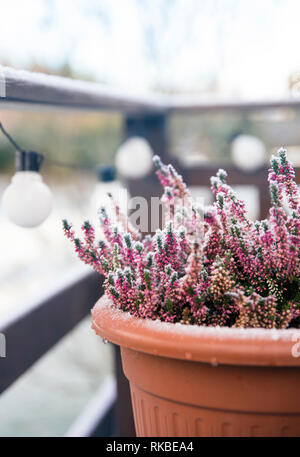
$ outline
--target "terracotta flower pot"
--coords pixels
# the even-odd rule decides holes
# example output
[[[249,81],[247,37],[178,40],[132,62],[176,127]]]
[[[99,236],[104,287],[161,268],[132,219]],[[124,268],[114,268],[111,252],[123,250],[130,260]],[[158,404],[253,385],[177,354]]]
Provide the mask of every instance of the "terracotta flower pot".
[[[300,436],[300,356],[300,349],[297,343],[300,334],[299,330],[283,330],[208,328],[164,323],[139,319],[133,317],[116,309],[104,296],[95,306],[92,312],[93,320],[93,327],[103,338],[121,346],[123,369],[130,383],[137,436]]]

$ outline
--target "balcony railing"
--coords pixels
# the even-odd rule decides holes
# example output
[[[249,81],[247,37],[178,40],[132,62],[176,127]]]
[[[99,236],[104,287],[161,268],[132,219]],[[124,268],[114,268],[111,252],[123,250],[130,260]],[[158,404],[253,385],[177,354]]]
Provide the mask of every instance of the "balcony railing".
[[[163,160],[168,160],[168,118],[174,113],[204,113],[210,111],[253,111],[286,107],[300,107],[300,99],[262,102],[237,103],[229,102],[205,102],[167,96],[140,97],[116,92],[98,84],[71,80],[65,78],[29,73],[0,67],[1,80],[5,81],[5,97],[0,98],[0,109],[9,108],[17,109],[28,106],[41,111],[56,109],[103,111],[108,110],[122,113],[124,121],[124,138],[135,136],[143,136],[149,141],[155,153],[160,155]],[[38,303],[32,303],[8,318],[1,324],[0,332],[6,336],[7,358],[0,358],[0,392],[4,391],[88,314],[92,306],[103,292],[101,278],[94,273],[86,273],[75,277],[61,288],[54,291]],[[70,429],[68,436],[113,436],[134,436],[134,431],[128,383],[122,372],[119,350],[115,347],[116,373],[116,384],[112,378],[106,381],[89,407]],[[252,184],[259,189],[260,216],[265,218],[269,202],[266,186],[266,168],[261,169],[253,173],[246,173],[232,166],[229,169],[230,183],[234,185]],[[177,167],[189,185],[208,185],[209,177],[216,172],[217,166],[203,166],[185,170],[178,162]],[[127,182],[132,196],[139,195],[147,197],[159,194],[159,187],[152,175],[142,180]],[[297,180],[300,183],[300,168],[295,171]]]

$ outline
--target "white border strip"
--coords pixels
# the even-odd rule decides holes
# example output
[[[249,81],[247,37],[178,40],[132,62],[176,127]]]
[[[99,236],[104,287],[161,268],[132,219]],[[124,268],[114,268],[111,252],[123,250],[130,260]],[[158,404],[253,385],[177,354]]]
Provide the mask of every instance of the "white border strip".
[[[6,80],[4,70],[0,68],[0,98],[6,98]]]
[[[6,356],[6,339],[4,334],[0,333],[0,358],[5,358]]]

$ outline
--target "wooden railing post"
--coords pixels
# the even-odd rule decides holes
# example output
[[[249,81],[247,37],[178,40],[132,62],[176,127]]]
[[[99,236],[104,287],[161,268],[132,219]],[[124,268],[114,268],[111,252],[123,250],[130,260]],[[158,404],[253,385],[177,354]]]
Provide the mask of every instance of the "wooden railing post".
[[[130,115],[125,118],[124,125],[124,138],[126,139],[136,136],[145,138],[149,143],[155,155],[159,155],[165,163],[175,162],[169,158],[168,141],[168,117],[167,113],[155,113],[142,116],[137,115],[137,116]],[[150,197],[161,197],[161,187],[156,176],[152,171],[148,175],[141,178],[127,181],[126,185],[130,193],[131,197],[144,197],[148,202],[149,214],[148,221],[151,221],[151,210]],[[150,232],[150,226],[148,231]]]
[[[115,367],[115,371],[117,386],[117,398],[115,412],[115,430],[116,436],[121,437],[132,437],[136,436],[133,416],[133,412],[131,404],[131,400],[129,383],[123,372],[120,350],[119,346],[114,345]]]
[[[129,115],[125,118],[124,125],[124,135],[125,139],[136,136],[145,138],[150,144],[155,154],[160,155],[163,160],[166,160],[168,153],[168,143],[167,132],[168,128],[167,123],[168,118],[166,113],[152,113],[154,114],[136,115]]]
[[[167,145],[167,119],[165,114],[148,114],[143,116],[136,116],[132,115],[125,118],[124,123],[124,139],[136,136],[145,138],[150,144],[154,153],[160,155],[164,161],[168,157]],[[119,347],[115,346],[115,369],[117,380],[117,394],[116,417],[116,432],[118,436],[135,436],[135,432],[133,420],[133,416],[131,404],[129,383],[123,372]],[[159,195],[160,188],[155,177],[151,172],[151,175],[139,180],[130,181],[126,183],[129,189],[131,196],[142,196],[148,199],[153,195]]]

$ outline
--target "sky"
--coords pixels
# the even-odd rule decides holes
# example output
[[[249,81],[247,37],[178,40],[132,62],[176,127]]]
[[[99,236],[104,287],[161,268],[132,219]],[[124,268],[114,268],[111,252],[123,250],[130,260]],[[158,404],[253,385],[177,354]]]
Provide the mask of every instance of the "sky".
[[[153,90],[164,90],[186,92],[206,92],[215,89],[220,96],[246,99],[279,98],[288,94],[288,79],[290,75],[300,71],[299,28],[300,0],[91,0],[0,0],[0,63],[7,63],[18,68],[26,68],[34,62],[55,69],[67,61],[78,74],[87,75],[116,87],[143,92]]]

